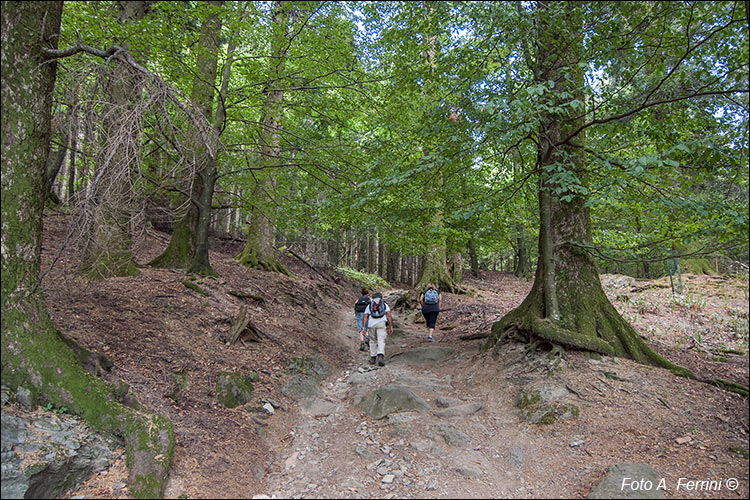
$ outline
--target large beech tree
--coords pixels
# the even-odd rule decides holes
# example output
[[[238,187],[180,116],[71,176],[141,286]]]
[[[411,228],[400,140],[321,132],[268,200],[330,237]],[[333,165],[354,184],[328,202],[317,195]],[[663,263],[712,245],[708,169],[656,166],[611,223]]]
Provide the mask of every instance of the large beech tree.
[[[128,408],[115,401],[111,386],[85,371],[79,360],[91,354],[62,335],[53,326],[42,297],[40,278],[42,217],[46,195],[45,168],[49,149],[51,104],[56,72],[56,62],[45,58],[44,49],[57,49],[63,2],[2,2],[2,41],[2,288],[1,311],[2,353],[2,384],[14,392],[21,386],[30,391],[34,402],[67,408],[71,413],[81,415],[93,429],[115,434],[125,439],[128,454],[130,493],[139,499],[161,497],[165,479],[171,465],[174,440],[172,425],[168,419]]]
[[[540,223],[539,256],[533,288],[522,304],[493,325],[492,334],[485,347],[491,347],[516,333],[564,346],[631,358],[641,362],[666,367],[678,374],[691,377],[693,373],[666,360],[652,351],[627,321],[623,319],[608,300],[602,288],[592,252],[591,217],[587,203],[592,151],[586,143],[586,135],[595,125],[609,123],[653,107],[708,95],[732,94],[738,91],[730,80],[724,88],[719,78],[712,81],[712,87],[688,87],[682,82],[673,84],[670,77],[678,80],[680,64],[699,47],[716,34],[730,29],[736,21],[730,17],[715,25],[712,32],[693,32],[682,49],[685,54],[671,62],[674,66],[666,75],[640,80],[638,74],[622,82],[623,88],[635,80],[646,87],[641,94],[619,103],[612,116],[595,118],[585,110],[585,71],[588,67],[584,49],[592,50],[584,34],[584,18],[592,13],[587,4],[572,2],[537,2],[533,10],[537,51],[532,57],[527,53],[534,76],[534,85],[544,94],[536,134]],[[679,37],[683,30],[676,27],[674,37]],[[610,99],[623,98],[621,90]],[[693,14],[682,18],[689,24]],[[642,67],[654,60],[653,55]]]

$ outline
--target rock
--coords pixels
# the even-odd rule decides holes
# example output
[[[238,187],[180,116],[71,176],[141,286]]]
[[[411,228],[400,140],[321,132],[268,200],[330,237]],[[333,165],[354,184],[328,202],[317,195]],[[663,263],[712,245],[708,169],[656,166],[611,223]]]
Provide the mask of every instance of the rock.
[[[378,467],[376,471],[379,475],[383,476],[388,474],[388,468],[384,466],[380,466],[382,467]]]
[[[661,476],[649,465],[641,463],[620,463],[611,467],[603,480],[592,488],[586,498],[597,499],[665,499],[663,490],[657,489]]]
[[[467,435],[455,426],[450,424],[440,424],[435,429],[438,434],[442,437],[448,445],[461,447],[470,446],[470,441]]]
[[[376,457],[376,456],[377,455],[363,447],[360,446],[355,449],[355,453],[361,458],[367,460],[368,460],[372,459]]]
[[[432,377],[422,377],[420,378],[408,376],[403,376],[396,379],[395,383],[397,384],[404,385],[412,389],[430,391],[441,393],[443,393],[454,390],[450,383],[450,378],[449,376],[444,379],[440,379]]]
[[[421,440],[413,442],[410,445],[419,451],[424,451],[429,449],[433,446],[433,442],[428,440]]]
[[[270,404],[274,409],[278,409],[282,406],[279,403],[272,399],[266,399],[262,401],[262,402]]]
[[[290,468],[294,466],[299,455],[299,452],[296,451],[285,460],[285,468],[289,469]]]
[[[545,425],[549,425],[558,422],[564,422],[577,417],[579,414],[579,408],[573,404],[558,405],[554,404],[545,404],[541,406],[535,405],[525,412],[521,412],[520,416],[529,422],[534,424]]]
[[[31,392],[27,389],[23,387],[19,386],[17,389],[15,397],[16,402],[24,409],[32,409],[32,397]]]
[[[469,478],[476,477],[482,474],[481,473],[481,472],[475,469],[468,467],[460,466],[462,467],[457,467],[455,470],[460,474],[465,477]]]
[[[477,402],[450,407],[440,410],[433,411],[433,415],[443,418],[450,417],[463,416],[467,416],[475,413],[482,408],[482,404]]]
[[[509,462],[517,467],[521,467],[523,464],[523,449],[520,447],[515,447],[510,450]]]
[[[103,470],[114,458],[111,450],[118,445],[92,432],[84,422],[76,417],[45,414],[26,417],[7,414],[3,412],[1,417],[2,437],[2,481],[0,485],[0,498],[55,498],[76,487],[88,478],[92,473]],[[39,455],[40,449],[48,450],[45,454]]]
[[[392,384],[383,386],[368,395],[359,405],[363,412],[372,419],[380,419],[385,417],[389,414],[404,410],[430,410],[431,408],[428,403],[407,388],[399,385]]]
[[[270,415],[274,415],[275,414],[275,410],[273,406],[269,403],[265,403],[262,407],[265,412]]]
[[[362,483],[358,480],[354,478],[348,478],[341,483],[341,487],[347,489],[358,489],[362,487]]]
[[[391,363],[402,364],[400,363],[411,364],[435,364],[445,360],[454,353],[453,349],[446,347],[433,346],[431,347],[425,347],[408,350],[401,353],[394,354],[391,358]]]
[[[418,417],[418,415],[413,413],[404,413],[398,412],[400,413],[390,414],[387,416],[389,424],[397,424],[404,423],[416,420]]]
[[[570,394],[570,391],[566,387],[562,386],[543,386],[539,391],[540,396],[544,402],[550,401],[564,397]]]
[[[440,396],[442,397],[437,397],[435,401],[437,406],[440,408],[447,408],[453,406],[457,406],[463,403],[460,399],[448,397],[444,397]]]
[[[383,476],[382,481],[383,483],[388,484],[392,483],[395,478],[396,477],[392,474],[385,474],[387,475]]]
[[[579,447],[585,444],[585,440],[584,440],[578,436],[574,436],[574,437],[570,443],[570,447]]]
[[[433,480],[431,480],[427,485],[426,490],[430,491],[434,491],[438,489],[438,485],[437,481]]]
[[[231,372],[220,372],[216,384],[216,398],[222,405],[228,408],[234,408],[244,404],[250,401],[253,389],[252,378],[242,374]]]
[[[379,459],[379,460],[373,462],[367,465],[366,468],[368,470],[374,470],[378,468],[384,461],[383,459]]]
[[[305,358],[292,358],[289,362],[287,369],[291,376],[282,389],[282,393],[293,398],[300,399],[310,397],[317,395],[321,381],[330,374],[330,367],[326,361],[317,356],[313,356]]]
[[[315,417],[325,417],[338,412],[341,407],[337,404],[317,399],[309,402],[303,405],[303,413]]]
[[[252,416],[251,419],[257,424],[263,427],[267,426],[269,424],[265,421],[255,416]]]
[[[688,443],[693,440],[692,439],[690,436],[683,436],[675,439],[675,442],[678,444],[684,444]]]

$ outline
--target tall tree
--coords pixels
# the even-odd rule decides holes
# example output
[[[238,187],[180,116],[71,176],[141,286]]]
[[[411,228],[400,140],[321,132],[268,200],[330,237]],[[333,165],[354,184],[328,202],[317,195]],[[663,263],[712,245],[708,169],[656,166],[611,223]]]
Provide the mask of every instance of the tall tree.
[[[447,261],[446,238],[443,232],[444,217],[441,193],[443,186],[443,176],[439,164],[428,171],[424,184],[424,198],[431,218],[428,222],[433,228],[432,234],[423,257],[423,266],[417,289],[424,289],[428,284],[432,284],[442,291],[449,292],[457,291],[458,287],[448,270]],[[436,60],[438,53],[438,22],[434,6],[427,2],[423,2],[424,14],[423,53],[425,61],[423,78],[423,93],[427,99],[428,106],[435,106],[439,77]],[[436,154],[437,137],[427,137],[423,148],[426,156]],[[430,110],[426,115],[425,119],[435,119],[435,113]]]
[[[171,422],[163,417],[129,409],[116,402],[110,386],[84,370],[76,355],[85,351],[54,328],[42,296],[40,278],[42,217],[45,197],[45,168],[49,149],[51,104],[57,64],[45,58],[45,49],[56,49],[59,38],[63,2],[10,2],[4,1],[0,18],[2,35],[2,197],[2,280],[1,311],[2,353],[2,384],[14,391],[22,387],[31,391],[33,403],[48,403],[56,407],[66,407],[72,413],[81,415],[92,428],[125,437],[128,455],[130,491],[136,498],[161,498],[166,477],[173,459],[174,436]]]
[[[606,42],[619,27],[609,24],[613,9],[620,9],[620,4],[602,4],[538,2],[533,10],[537,51],[531,61],[535,81],[532,90],[542,96],[536,135],[540,223],[539,256],[533,288],[522,304],[493,325],[489,347],[517,332],[558,344],[634,359],[638,361],[666,367],[681,375],[692,376],[689,371],[675,365],[653,352],[610,303],[602,289],[592,252],[592,234],[588,187],[591,180],[590,164],[597,154],[586,142],[587,136],[598,125],[606,125],[656,107],[706,96],[735,94],[740,90],[734,79],[697,74],[706,79],[695,86],[684,86],[687,68],[681,63],[699,55],[711,60],[710,40],[731,33],[738,20],[730,13],[721,18],[690,6],[673,4],[650,6],[658,12],[648,11],[649,23],[641,23],[640,30],[656,30],[653,36],[664,36],[664,27],[656,20],[669,19],[666,33],[681,51],[678,55],[658,52],[673,50],[668,43],[644,46],[634,55],[622,55],[622,45],[606,53],[612,73],[608,81],[614,86],[607,98],[608,107],[593,102],[597,115],[585,111],[587,59],[606,52],[594,42]],[[689,29],[699,12],[705,16],[707,31]],[[584,29],[584,18],[588,27],[598,24],[600,39],[592,40]],[[627,29],[628,36],[649,37],[652,32]],[[631,4],[621,6],[626,19],[633,14]],[[728,64],[724,69],[729,74],[741,69]],[[667,59],[672,68],[665,71],[661,58]],[[629,78],[619,78],[618,71],[623,75],[630,73]],[[632,67],[629,57],[639,64]],[[661,9],[674,10],[665,14]]]
[[[260,152],[259,159],[261,169],[255,180],[255,187],[253,191],[251,216],[247,231],[247,238],[243,251],[236,257],[240,263],[250,267],[288,274],[286,267],[275,258],[273,247],[274,225],[275,220],[273,204],[269,203],[276,185],[276,178],[274,170],[281,162],[281,136],[282,118],[284,114],[284,94],[287,83],[285,72],[287,53],[291,42],[289,38],[291,4],[284,1],[276,1],[271,12],[270,50],[265,91],[264,111],[260,133]]]
[[[189,172],[194,172],[186,213],[176,221],[170,241],[165,251],[150,263],[154,266],[184,268],[199,274],[211,275],[215,274],[210,264],[208,250],[208,235],[211,219],[212,203],[217,174],[218,138],[224,119],[223,103],[221,99],[214,117],[214,103],[215,83],[217,75],[219,39],[221,28],[221,22],[218,9],[224,2],[211,0],[208,4],[210,10],[203,21],[196,49],[196,70],[193,78],[191,101],[201,114],[202,122],[207,125],[201,130],[192,123],[188,134],[192,139],[192,148],[189,152]],[[224,96],[228,85],[231,68],[231,54],[233,47],[231,42],[228,48],[229,56],[225,65],[222,86]]]

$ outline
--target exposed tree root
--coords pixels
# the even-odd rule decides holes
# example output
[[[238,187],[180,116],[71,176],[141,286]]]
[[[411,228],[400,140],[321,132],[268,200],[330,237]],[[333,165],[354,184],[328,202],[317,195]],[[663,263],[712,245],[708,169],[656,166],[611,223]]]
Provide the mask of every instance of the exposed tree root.
[[[535,351],[542,341],[550,342],[554,346],[552,351],[565,347],[613,356],[626,357],[645,364],[666,368],[676,375],[723,388],[729,391],[748,397],[748,386],[722,379],[708,379],[696,376],[691,371],[668,360],[656,353],[622,320],[628,329],[617,333],[619,339],[625,337],[626,352],[622,352],[600,338],[584,337],[557,325],[549,320],[525,314],[522,319],[515,315],[515,310],[493,325],[492,332],[484,346],[485,350],[491,347],[496,355],[501,345],[511,340],[516,339],[528,344],[520,358],[516,362],[526,357],[527,353]]]

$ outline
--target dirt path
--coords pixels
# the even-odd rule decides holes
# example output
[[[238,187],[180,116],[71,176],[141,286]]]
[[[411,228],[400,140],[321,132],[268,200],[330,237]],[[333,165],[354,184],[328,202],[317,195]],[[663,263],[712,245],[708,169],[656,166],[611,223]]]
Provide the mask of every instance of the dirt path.
[[[439,343],[427,343],[425,333],[414,325],[406,325],[395,315],[397,333],[388,339],[386,350],[387,366],[375,369],[367,363],[368,353],[358,351],[350,312],[339,313],[337,334],[349,342],[351,358],[323,384],[319,397],[302,402],[292,418],[286,439],[270,440],[279,443],[287,443],[274,450],[279,458],[278,470],[267,477],[267,495],[279,498],[321,497],[326,498],[418,498],[422,497],[459,498],[466,497],[483,498],[523,496],[534,491],[520,472],[534,443],[534,437],[518,430],[516,420],[509,414],[510,408],[500,402],[501,394],[491,398],[480,395],[471,381],[455,373],[457,366],[465,367],[468,355],[457,351],[440,363],[427,363],[400,359],[420,348],[448,350]],[[366,417],[357,405],[363,397],[379,387],[393,383],[405,386],[429,403],[437,414],[443,405],[461,409],[458,416],[439,416],[430,412],[399,412],[377,421]]]
[[[521,346],[509,346],[497,361],[479,354],[479,340],[466,342],[439,328],[435,343],[427,343],[424,327],[413,323],[411,317],[394,315],[397,334],[389,337],[386,348],[386,367],[374,368],[368,364],[368,353],[359,352],[350,311],[339,311],[334,334],[348,345],[346,358],[322,384],[320,394],[289,410],[285,425],[270,428],[275,458],[260,494],[275,498],[477,498],[584,497],[612,465],[623,462],[644,462],[654,467],[667,482],[666,498],[742,497],[747,491],[747,460],[728,451],[727,443],[748,439],[741,426],[728,425],[717,434],[714,419],[727,422],[735,404],[733,395],[672,376],[669,372],[615,358],[592,359],[581,353],[569,353],[561,368],[549,371],[544,356],[528,358]],[[390,383],[404,386],[430,404],[430,411],[399,411],[377,420],[366,416],[358,404],[370,393]],[[518,395],[524,391],[541,391],[543,402],[557,408],[575,407],[575,416],[564,416],[558,410],[555,425],[538,425],[527,420],[530,413],[517,408]],[[738,491],[676,491],[678,479],[725,479],[733,477],[740,480]],[[444,360],[427,362],[409,359],[414,353],[444,353],[446,349],[453,349]],[[692,429],[687,445],[674,443],[688,429]],[[525,358],[522,363],[511,363],[512,358]],[[705,407],[695,407],[697,400],[705,401]]]

